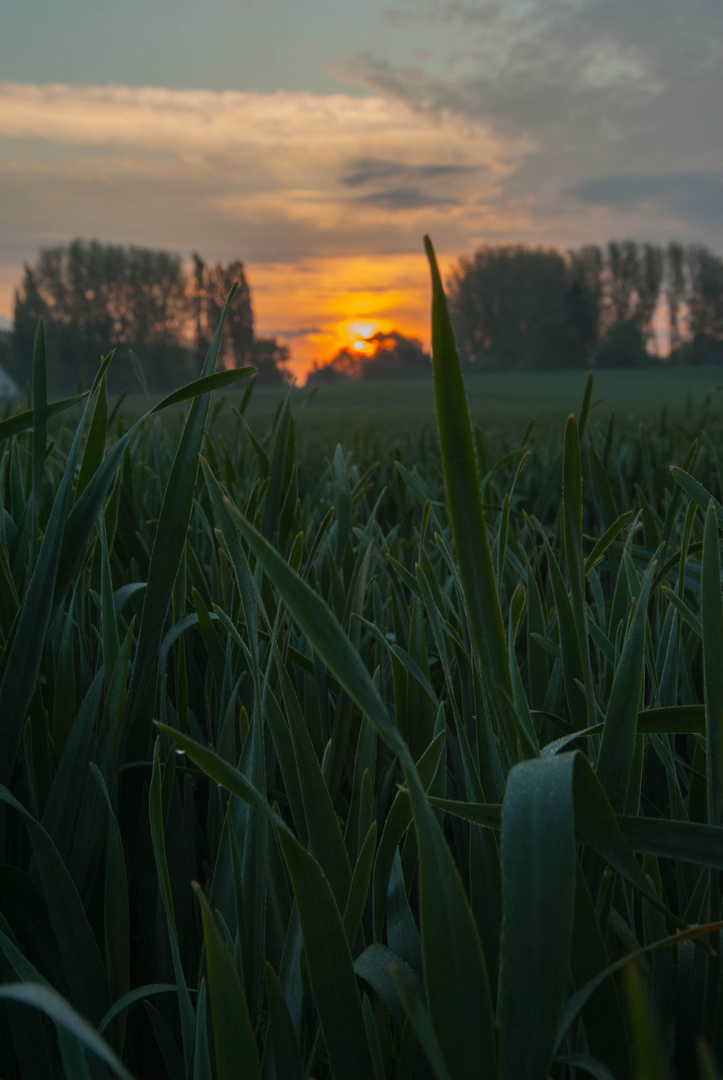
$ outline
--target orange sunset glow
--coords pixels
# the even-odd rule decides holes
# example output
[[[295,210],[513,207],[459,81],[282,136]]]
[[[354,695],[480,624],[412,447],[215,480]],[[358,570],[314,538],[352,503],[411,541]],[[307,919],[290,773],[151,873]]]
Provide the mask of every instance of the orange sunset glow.
[[[315,366],[329,362],[340,349],[352,349],[361,356],[374,356],[375,344],[368,341],[376,332],[388,333],[394,330],[419,338],[427,346],[429,342],[429,289],[427,264],[420,245],[420,255],[390,255],[308,259],[299,264],[249,264],[248,269],[257,324],[286,341],[293,354],[288,368],[301,385],[309,373]],[[443,272],[451,267],[451,260],[442,259]]]

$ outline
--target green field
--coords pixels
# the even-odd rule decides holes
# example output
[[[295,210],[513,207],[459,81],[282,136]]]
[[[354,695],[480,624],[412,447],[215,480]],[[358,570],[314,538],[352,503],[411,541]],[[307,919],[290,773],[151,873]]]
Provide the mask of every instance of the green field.
[[[299,419],[299,432],[321,444],[350,439],[350,433],[361,431],[372,435],[418,430],[423,424],[435,429],[432,381],[413,378],[352,382],[320,388],[309,401]],[[584,371],[575,372],[503,373],[473,375],[467,379],[467,397],[473,418],[486,428],[518,429],[521,435],[533,417],[544,427],[561,426],[569,412],[580,407],[587,377]],[[595,372],[594,418],[606,418],[614,410],[621,421],[653,419],[665,407],[674,418],[684,418],[689,409],[697,416],[708,398],[714,407],[723,403],[723,371],[713,368],[662,368]],[[267,422],[284,396],[283,389],[256,389],[248,410],[250,421]],[[293,392],[294,403],[305,401],[311,392],[302,388]]]
[[[156,1080],[674,1080],[719,1080],[723,1057],[721,937],[723,846],[723,648],[721,424],[715,372],[648,372],[599,376],[479,377],[463,385],[437,293],[436,384],[360,384],[307,395],[255,391],[247,401],[215,374],[213,347],[200,381],[146,415],[135,399],[112,416],[101,372],[81,414],[47,406],[43,335],[37,340],[31,412],[0,421],[0,1071],[1,1080]]]

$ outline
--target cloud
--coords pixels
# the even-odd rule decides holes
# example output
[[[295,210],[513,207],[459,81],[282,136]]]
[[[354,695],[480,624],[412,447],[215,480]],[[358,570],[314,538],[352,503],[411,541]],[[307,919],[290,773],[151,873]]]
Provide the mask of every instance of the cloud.
[[[260,332],[281,329],[298,350],[327,350],[337,338],[351,297],[364,297],[365,317],[392,319],[387,303],[397,302],[407,330],[421,334],[427,294],[413,302],[412,289],[426,287],[420,239],[426,231],[451,259],[486,243],[516,241],[571,246],[628,235],[659,241],[677,238],[723,248],[723,224],[719,212],[723,183],[723,4],[715,0],[517,0],[407,0],[388,9],[380,34],[360,38],[359,55],[339,57],[327,67],[350,91],[326,95],[304,92],[248,93],[151,87],[0,84],[0,315],[10,313],[11,287],[39,247],[78,236],[189,252],[197,250],[210,260],[240,257],[248,264]],[[418,268],[413,286],[406,282],[407,258]],[[367,273],[371,260],[386,270],[377,279]]]
[[[713,230],[720,227],[721,209],[723,205],[723,174],[685,172],[668,175],[634,175],[602,176],[588,179],[570,189],[570,194],[583,201],[613,208],[633,209],[652,205],[667,216],[674,216],[704,230]]]
[[[416,187],[398,187],[368,193],[359,196],[354,200],[356,204],[372,205],[387,210],[393,210],[426,209],[434,207],[460,206],[460,200],[456,198],[437,196],[424,192]]]
[[[600,229],[646,232],[653,240],[665,231],[723,246],[723,223],[715,212],[718,176],[723,174],[723,117],[719,105],[723,91],[723,7],[718,0],[634,0],[476,0],[475,4],[442,0],[408,0],[386,10],[385,37],[374,50],[341,59],[332,68],[336,75],[375,94],[406,103],[420,115],[464,118],[481,123],[500,138],[525,138],[532,147],[503,182],[505,219],[511,222],[516,207],[530,231],[519,239],[605,239]],[[583,202],[607,212],[585,212]],[[641,194],[640,182],[651,194]]]
[[[367,159],[363,158],[351,163],[348,171],[342,177],[342,182],[346,185],[352,187],[364,185],[370,182],[405,179],[434,180],[441,177],[454,176],[471,171],[469,166],[452,164],[417,166],[410,166],[391,160]]]
[[[0,314],[11,314],[12,287],[20,282],[23,261],[32,262],[39,247],[66,242],[75,236],[175,250],[187,257],[195,250],[211,261],[242,257],[248,268],[259,333],[282,332],[297,356],[312,359],[337,348],[345,308],[395,324],[388,311],[397,302],[403,330],[424,333],[418,319],[427,306],[424,292],[414,303],[403,279],[410,259],[417,267],[415,289],[427,279],[420,238],[431,231],[441,252],[466,250],[470,229],[498,229],[505,213],[500,205],[503,179],[511,175],[530,148],[526,140],[491,135],[485,124],[460,117],[421,116],[406,103],[379,96],[234,93],[106,86],[0,84]],[[384,271],[372,274],[370,259]]]
[[[67,232],[88,234],[83,219],[97,228],[104,214],[114,238],[126,240],[135,229],[138,243],[151,234],[166,243],[172,228],[174,245],[200,244],[203,235],[215,239],[225,227],[229,236],[224,251],[241,244],[247,257],[277,259],[298,253],[299,244],[313,250],[328,248],[410,250],[416,222],[398,220],[398,211],[465,205],[473,212],[483,199],[494,200],[499,178],[512,172],[529,148],[525,140],[491,136],[483,123],[460,118],[421,117],[405,103],[381,97],[280,92],[273,94],[170,90],[161,88],[41,86],[0,83],[0,181],[6,193],[0,223],[18,235],[58,230],[59,221]],[[352,215],[348,189],[364,189]]]

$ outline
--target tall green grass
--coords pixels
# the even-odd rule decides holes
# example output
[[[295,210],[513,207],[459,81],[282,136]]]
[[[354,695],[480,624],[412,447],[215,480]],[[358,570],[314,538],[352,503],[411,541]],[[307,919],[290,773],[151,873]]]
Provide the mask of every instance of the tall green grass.
[[[527,430],[492,439],[472,423],[432,245],[434,389],[439,442],[423,434],[402,461],[391,437],[380,460],[366,467],[337,447],[321,470],[298,453],[292,400],[284,401],[262,437],[244,421],[249,394],[239,403],[209,396],[250,372],[213,374],[222,324],[198,379],[130,424],[107,407],[104,366],[83,400],[47,402],[43,328],[36,342],[31,409],[0,422],[0,1075],[5,1080],[166,1076],[174,1080],[426,1080],[715,1077],[723,1060],[720,962],[723,787],[723,601],[720,559],[723,490],[716,418],[653,421],[633,431],[595,423],[591,380],[579,410],[555,439]],[[84,409],[77,424],[51,431],[70,407]],[[189,410],[181,426],[162,412],[185,401]]]

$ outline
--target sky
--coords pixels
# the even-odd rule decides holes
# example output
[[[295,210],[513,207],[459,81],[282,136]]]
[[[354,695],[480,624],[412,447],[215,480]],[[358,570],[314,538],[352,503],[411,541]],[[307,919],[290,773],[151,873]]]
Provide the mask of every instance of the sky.
[[[403,0],[128,0],[0,0],[0,324],[12,318],[13,291],[40,248],[81,238],[200,254],[208,261],[244,260],[259,334],[280,336],[290,347],[297,376],[365,333],[395,328],[429,341],[429,285],[421,238],[430,233],[446,274],[481,245],[516,242],[565,248],[617,238],[703,243],[723,253],[723,4],[716,0]]]

